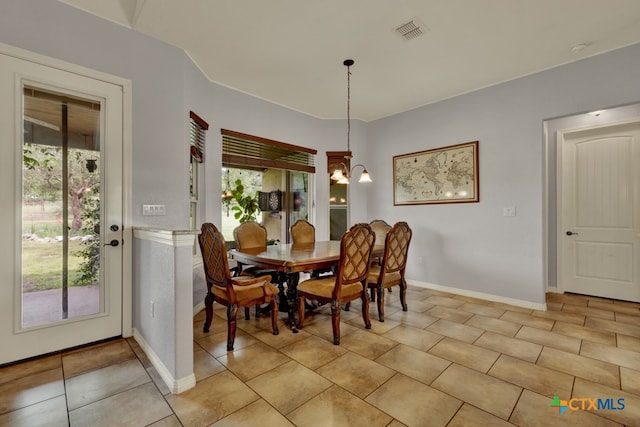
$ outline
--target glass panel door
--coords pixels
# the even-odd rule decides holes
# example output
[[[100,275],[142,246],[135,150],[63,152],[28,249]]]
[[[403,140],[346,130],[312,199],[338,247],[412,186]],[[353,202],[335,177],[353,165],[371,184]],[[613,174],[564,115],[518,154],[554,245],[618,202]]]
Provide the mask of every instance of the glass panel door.
[[[0,199],[5,204],[0,211],[0,285],[0,364],[36,356],[121,335],[123,330],[123,171],[124,98],[122,80],[102,74],[92,77],[96,73],[58,61],[50,67],[46,58],[22,52],[17,57],[2,49],[0,56],[0,146]]]
[[[99,143],[101,103],[93,100],[73,97],[25,84],[23,91],[23,122],[22,249],[22,328],[100,313],[100,275],[100,147]]]

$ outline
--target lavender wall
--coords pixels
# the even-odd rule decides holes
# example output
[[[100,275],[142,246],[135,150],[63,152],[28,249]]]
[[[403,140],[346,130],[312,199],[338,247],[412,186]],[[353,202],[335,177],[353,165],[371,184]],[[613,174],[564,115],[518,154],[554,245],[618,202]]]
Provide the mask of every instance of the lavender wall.
[[[382,218],[390,222],[405,220],[414,228],[414,235],[407,274],[412,280],[535,303],[544,303],[545,279],[543,182],[544,174],[543,120],[640,101],[640,45],[635,45],[369,123],[354,122],[351,140],[357,163],[366,163],[375,181],[373,186],[351,186],[352,222]],[[326,163],[324,151],[345,149],[345,121],[317,119],[207,81],[181,50],[65,5],[45,0],[4,0],[0,17],[0,42],[6,43],[133,80],[133,225],[184,229],[188,224],[186,135],[187,111],[194,110],[210,123],[205,182],[212,195],[220,188],[219,128],[226,128],[318,149],[316,191],[316,224],[319,235],[328,236]],[[475,140],[480,140],[480,203],[447,205],[392,206],[392,156]],[[142,203],[166,204],[166,217],[142,217]],[[220,200],[207,197],[205,218],[214,222],[220,219]],[[516,207],[516,217],[502,217],[503,207]]]
[[[318,149],[317,170],[326,171],[326,151],[346,149],[346,126],[343,120],[322,120],[271,103],[208,81],[182,50],[58,2],[43,0],[5,0],[0,12],[0,42],[132,80],[133,102],[133,179],[132,222],[134,226],[150,226],[182,229],[188,227],[188,111],[194,110],[210,124],[207,145],[206,185],[213,189],[220,188],[220,128],[225,128],[299,145]],[[323,174],[317,181],[318,232],[328,235],[328,223],[325,212],[329,208],[323,201],[328,199],[328,183]],[[142,216],[142,204],[166,204],[166,216]],[[220,219],[220,200],[208,198],[206,217],[213,221]],[[362,135],[352,131],[352,146],[355,152]],[[353,208],[364,212],[364,199]]]
[[[376,154],[370,167],[378,175],[379,191],[369,193],[367,201],[370,216],[384,218],[390,221],[407,220],[414,230],[407,274],[410,279],[475,292],[540,303],[544,303],[545,283],[544,197],[545,163],[543,129],[543,120],[640,101],[640,44],[618,50],[369,123],[367,127],[368,140],[374,147]],[[411,206],[393,207],[392,156],[465,142],[479,140],[480,203]],[[516,207],[516,217],[503,217],[503,207]]]

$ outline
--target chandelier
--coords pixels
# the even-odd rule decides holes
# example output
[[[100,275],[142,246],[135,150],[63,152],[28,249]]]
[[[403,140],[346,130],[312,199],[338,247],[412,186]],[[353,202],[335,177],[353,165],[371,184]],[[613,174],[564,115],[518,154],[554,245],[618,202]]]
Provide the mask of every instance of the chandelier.
[[[355,164],[350,171],[345,163],[339,163],[337,168],[333,172],[329,179],[336,181],[337,184],[350,184],[350,178],[357,167],[362,167],[363,171],[359,178],[358,182],[372,182],[371,178],[366,168],[363,164]],[[348,161],[351,159],[350,142],[350,77],[351,73],[350,68],[355,62],[351,59],[346,59],[343,63],[347,68],[347,150],[348,154],[343,157]]]

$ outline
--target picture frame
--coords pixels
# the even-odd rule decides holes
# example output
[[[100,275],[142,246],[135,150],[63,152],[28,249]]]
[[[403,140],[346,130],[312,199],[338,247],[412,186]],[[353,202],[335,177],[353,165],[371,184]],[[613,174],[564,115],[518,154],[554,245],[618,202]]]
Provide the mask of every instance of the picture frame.
[[[394,205],[411,205],[479,202],[479,183],[478,140],[465,143],[393,156],[393,179]]]

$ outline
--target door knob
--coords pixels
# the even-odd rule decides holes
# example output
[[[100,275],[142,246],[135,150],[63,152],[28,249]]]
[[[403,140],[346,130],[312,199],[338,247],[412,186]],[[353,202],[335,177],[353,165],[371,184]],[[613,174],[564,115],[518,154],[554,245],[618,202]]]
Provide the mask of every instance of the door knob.
[[[568,236],[574,235],[578,235],[580,233],[576,233],[571,231],[567,231],[566,234]]]
[[[117,247],[119,245],[119,241],[115,239],[113,239],[108,243],[104,244],[104,246],[108,246]]]

